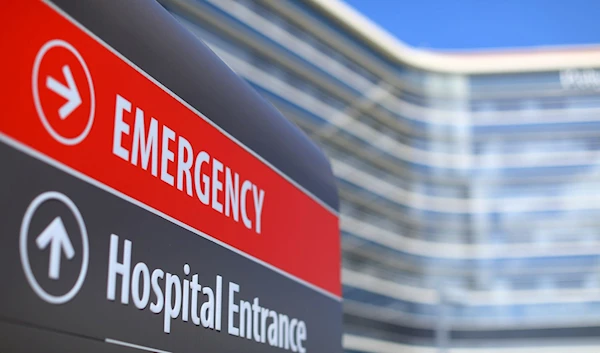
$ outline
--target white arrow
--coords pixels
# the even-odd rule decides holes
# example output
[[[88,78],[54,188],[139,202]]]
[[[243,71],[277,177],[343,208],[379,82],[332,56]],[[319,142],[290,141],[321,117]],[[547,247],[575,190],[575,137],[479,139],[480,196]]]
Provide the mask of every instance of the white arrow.
[[[74,110],[80,106],[82,101],[72,74],[68,65],[63,65],[62,70],[63,74],[67,83],[67,87],[58,81],[51,76],[47,76],[46,81],[46,87],[67,100],[67,101],[59,110],[59,115],[62,120],[66,119]]]
[[[56,217],[39,235],[36,240],[37,245],[40,250],[47,248],[50,244],[49,269],[48,275],[52,279],[59,280],[60,270],[61,252],[63,252],[68,260],[70,260],[74,257],[75,253],[74,249],[64,225],[62,220],[60,217]]]

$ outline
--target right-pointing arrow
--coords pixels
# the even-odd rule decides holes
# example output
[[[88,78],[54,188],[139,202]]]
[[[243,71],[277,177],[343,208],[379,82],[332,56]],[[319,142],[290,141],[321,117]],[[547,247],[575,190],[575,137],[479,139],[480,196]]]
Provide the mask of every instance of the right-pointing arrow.
[[[75,253],[74,249],[64,225],[63,221],[60,217],[56,217],[40,234],[36,239],[36,244],[41,251],[50,245],[49,268],[49,278],[57,280],[60,275],[60,269],[61,253],[63,252],[68,260],[70,260],[74,257]]]
[[[51,76],[47,76],[45,86],[68,101],[59,108],[59,115],[62,120],[66,119],[75,109],[81,105],[82,101],[80,95],[69,66],[65,64],[62,68],[63,75],[67,83],[67,86],[58,81]]]

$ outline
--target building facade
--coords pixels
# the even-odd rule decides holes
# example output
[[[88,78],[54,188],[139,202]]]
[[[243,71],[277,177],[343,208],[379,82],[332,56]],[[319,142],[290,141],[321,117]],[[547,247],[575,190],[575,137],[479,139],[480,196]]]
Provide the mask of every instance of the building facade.
[[[498,351],[523,352],[597,352],[600,348],[600,173],[600,70],[600,52],[583,50],[452,55],[421,52],[403,45],[337,0],[161,0],[162,4],[252,86],[323,148],[331,161],[340,189],[344,303],[344,349],[348,352],[494,352]]]

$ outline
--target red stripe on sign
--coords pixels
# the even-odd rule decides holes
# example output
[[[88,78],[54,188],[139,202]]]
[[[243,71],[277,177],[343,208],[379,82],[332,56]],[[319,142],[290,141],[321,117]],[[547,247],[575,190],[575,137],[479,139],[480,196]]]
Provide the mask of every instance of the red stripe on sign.
[[[2,68],[3,84],[1,90],[4,116],[0,121],[0,131],[66,165],[194,228],[337,296],[341,296],[339,230],[337,216],[324,207],[154,82],[54,10],[40,2],[15,2],[1,14],[5,35],[0,38],[1,45],[13,54],[4,56]]]

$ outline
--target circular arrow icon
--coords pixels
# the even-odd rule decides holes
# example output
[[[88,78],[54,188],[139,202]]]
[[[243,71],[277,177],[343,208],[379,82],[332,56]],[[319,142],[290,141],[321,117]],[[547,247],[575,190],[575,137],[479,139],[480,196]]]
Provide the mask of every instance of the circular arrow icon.
[[[53,138],[64,145],[76,145],[85,139],[89,133],[93,125],[95,109],[95,97],[91,74],[81,54],[69,43],[60,39],[53,39],[44,44],[38,52],[34,61],[32,76],[32,89],[34,104],[39,117],[44,127]]]
[[[80,212],[71,199],[59,192],[52,191],[43,193],[35,198],[27,208],[21,226],[19,247],[22,266],[30,286],[38,296],[47,302],[54,304],[61,304],[69,301],[78,293],[86,277],[89,258],[89,250],[87,230]],[[75,241],[81,250],[76,251],[74,245]],[[71,264],[76,258],[80,261],[76,264]],[[79,237],[74,237],[75,233],[79,233]],[[66,272],[67,276],[60,276]]]

